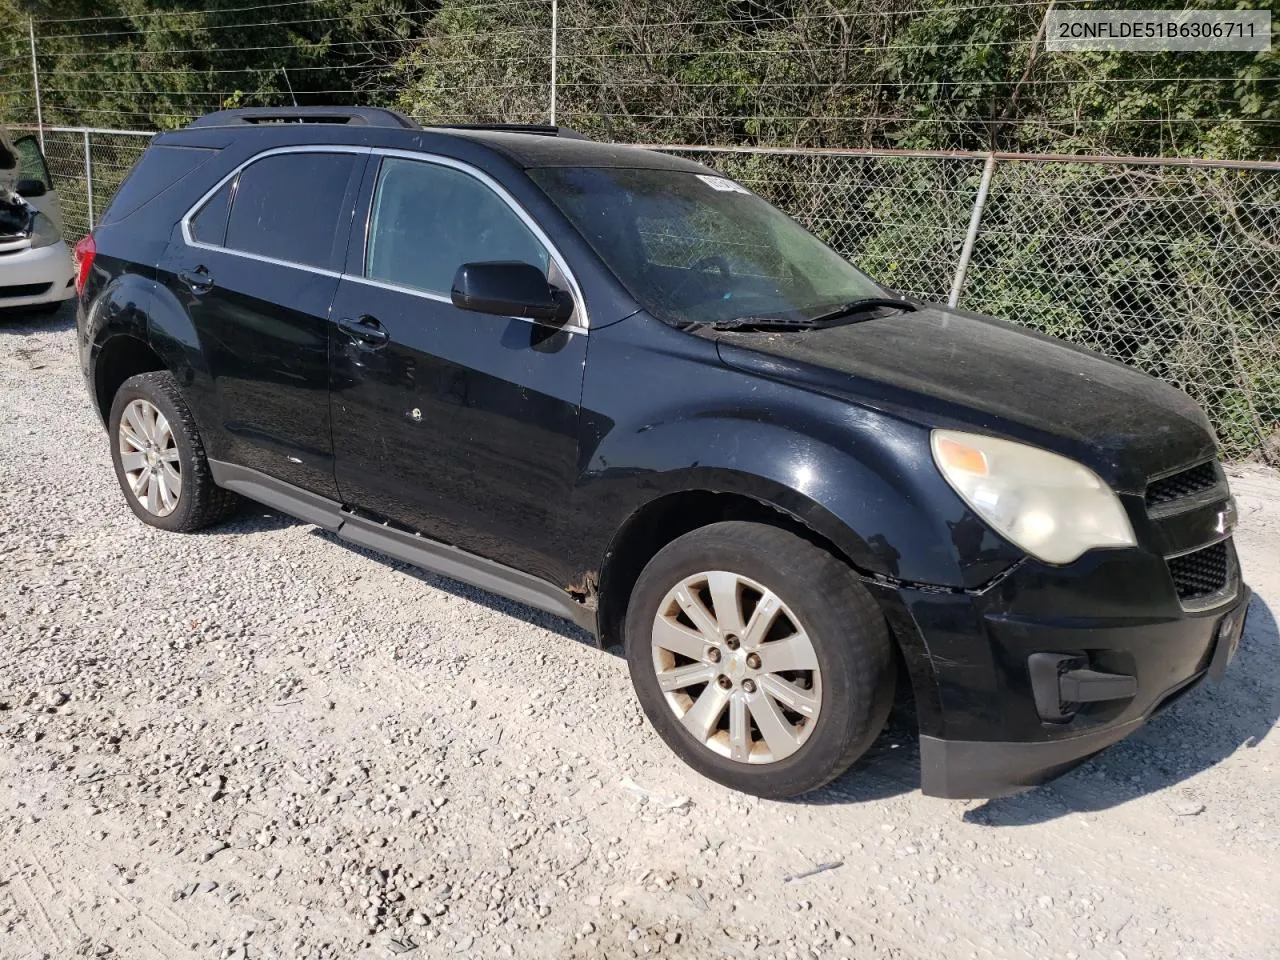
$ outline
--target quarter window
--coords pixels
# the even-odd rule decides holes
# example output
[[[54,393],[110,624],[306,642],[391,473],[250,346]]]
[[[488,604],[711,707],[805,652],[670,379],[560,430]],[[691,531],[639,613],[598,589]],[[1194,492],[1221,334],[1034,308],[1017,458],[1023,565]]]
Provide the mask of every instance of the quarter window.
[[[224,242],[233,183],[234,178],[225,184],[203,205],[198,213],[191,219],[190,226],[192,237],[198,242],[221,246]]]
[[[153,144],[148,146],[114,194],[100,221],[103,224],[123,220],[166,190],[218,155],[218,151],[213,149]]]
[[[440,295],[448,296],[457,267],[469,262],[514,260],[530,263],[547,272],[549,253],[510,206],[480,180],[453,168],[433,163],[386,157],[383,162],[374,199],[365,266],[366,277]]]
[[[229,249],[320,268],[333,268],[334,249],[343,210],[346,206],[348,184],[355,160],[354,155],[339,153],[290,153],[270,156],[249,165],[240,173],[227,227],[225,245]]]

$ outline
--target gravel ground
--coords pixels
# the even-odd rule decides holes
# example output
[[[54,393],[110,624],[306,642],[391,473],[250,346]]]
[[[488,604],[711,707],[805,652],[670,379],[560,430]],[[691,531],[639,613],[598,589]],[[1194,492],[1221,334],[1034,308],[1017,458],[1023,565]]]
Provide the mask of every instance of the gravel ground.
[[[1256,597],[1241,651],[1221,688],[1202,687],[1128,740],[1048,787],[1002,801],[946,801],[920,796],[912,731],[897,720],[855,770],[802,803],[759,802],[708,783],[679,764],[641,720],[621,658],[595,650],[583,635],[558,620],[343,544],[314,528],[253,505],[207,534],[171,535],[141,525],[126,509],[75,363],[72,323],[67,310],[49,322],[5,317],[0,325],[0,586],[0,957],[383,957],[398,956],[1001,958],[1274,958],[1280,955],[1280,736],[1280,641],[1272,611],[1280,600],[1280,478],[1259,467],[1232,471],[1243,520],[1237,541]]]

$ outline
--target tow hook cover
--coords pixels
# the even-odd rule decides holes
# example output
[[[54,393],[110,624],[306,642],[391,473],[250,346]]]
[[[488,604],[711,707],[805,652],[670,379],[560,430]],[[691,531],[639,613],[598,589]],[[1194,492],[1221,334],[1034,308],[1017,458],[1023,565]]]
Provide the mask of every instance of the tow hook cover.
[[[1131,698],[1137,694],[1137,682],[1135,677],[1126,675],[1105,673],[1089,669],[1077,669],[1065,673],[1060,677],[1059,684],[1062,700],[1075,703],[1097,702]]]
[[[1137,678],[1128,675],[1105,673],[1088,668],[1086,659],[1082,656],[1050,653],[1036,653],[1027,658],[1037,712],[1044,721],[1059,722],[1069,720],[1079,704],[1132,698],[1137,692]]]

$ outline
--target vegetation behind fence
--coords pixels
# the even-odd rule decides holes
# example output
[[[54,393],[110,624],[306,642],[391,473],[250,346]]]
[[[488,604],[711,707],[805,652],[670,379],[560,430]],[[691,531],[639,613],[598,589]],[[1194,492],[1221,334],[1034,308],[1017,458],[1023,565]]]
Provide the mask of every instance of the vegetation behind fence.
[[[718,167],[782,206],[884,282],[909,292],[1024,323],[1131,363],[1187,389],[1210,412],[1226,456],[1280,458],[1280,59],[1276,54],[1049,54],[1038,37],[1047,4],[1036,0],[790,0],[786,4],[754,0],[445,0],[419,5],[413,0],[287,0],[276,5],[233,0],[192,10],[169,0],[0,0],[12,28],[0,36],[0,122],[42,124],[72,231],[86,230],[147,140],[128,131],[177,127],[195,115],[226,106],[361,102],[396,106],[423,121],[560,121],[603,138],[661,145]],[[1175,162],[1188,157],[1223,159],[1199,165]],[[87,134],[80,126],[125,128]],[[1084,156],[1016,156],[1031,151]]]

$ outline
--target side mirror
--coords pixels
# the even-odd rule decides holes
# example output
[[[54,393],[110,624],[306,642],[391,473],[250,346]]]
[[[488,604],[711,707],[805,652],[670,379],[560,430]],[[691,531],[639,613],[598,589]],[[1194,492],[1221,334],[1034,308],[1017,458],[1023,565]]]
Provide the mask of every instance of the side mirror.
[[[458,268],[452,284],[451,301],[460,309],[492,315],[520,317],[543,321],[565,322],[572,313],[574,304],[571,295],[551,286],[542,270],[530,264],[516,261],[468,262]]]
[[[16,193],[25,198],[37,198],[45,196],[47,192],[45,185],[39,180],[33,179],[24,179],[18,181],[15,187]]]

